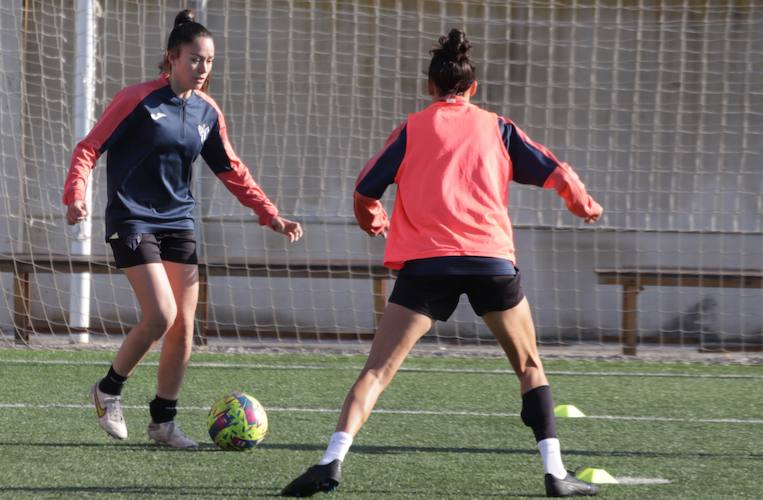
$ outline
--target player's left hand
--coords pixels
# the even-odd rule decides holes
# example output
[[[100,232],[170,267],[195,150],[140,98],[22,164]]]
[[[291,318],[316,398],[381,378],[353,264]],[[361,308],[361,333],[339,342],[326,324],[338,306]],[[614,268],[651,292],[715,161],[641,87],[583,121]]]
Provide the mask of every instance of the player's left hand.
[[[303,235],[303,230],[300,224],[297,222],[286,219],[276,215],[271,222],[271,226],[275,231],[288,237],[290,242],[297,242]]]

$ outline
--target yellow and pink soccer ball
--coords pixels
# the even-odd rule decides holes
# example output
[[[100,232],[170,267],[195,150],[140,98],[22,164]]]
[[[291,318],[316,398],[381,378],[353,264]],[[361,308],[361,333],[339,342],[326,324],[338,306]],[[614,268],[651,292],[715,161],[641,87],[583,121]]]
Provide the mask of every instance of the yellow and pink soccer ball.
[[[265,437],[268,429],[268,422],[265,410],[259,402],[252,396],[242,392],[234,392],[219,399],[213,404],[209,412],[207,420],[209,434],[213,442],[220,448],[227,451],[242,451],[256,447]]]

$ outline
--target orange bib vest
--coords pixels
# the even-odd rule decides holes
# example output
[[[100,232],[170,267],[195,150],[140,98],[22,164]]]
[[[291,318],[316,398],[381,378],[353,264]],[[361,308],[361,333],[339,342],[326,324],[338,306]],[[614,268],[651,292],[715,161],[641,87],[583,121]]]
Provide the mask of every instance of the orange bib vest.
[[[511,162],[497,126],[498,116],[461,100],[437,101],[420,112],[409,115],[406,127],[407,138],[405,155],[395,178],[398,189],[384,259],[388,267],[399,270],[407,260],[444,256],[475,256],[494,257],[516,261],[511,225],[508,213],[508,185],[511,178]]]

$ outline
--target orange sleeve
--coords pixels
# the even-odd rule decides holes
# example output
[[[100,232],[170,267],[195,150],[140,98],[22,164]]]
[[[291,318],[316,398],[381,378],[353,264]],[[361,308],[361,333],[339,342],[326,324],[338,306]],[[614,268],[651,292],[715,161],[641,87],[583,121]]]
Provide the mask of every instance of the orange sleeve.
[[[365,196],[356,191],[354,193],[354,212],[357,223],[364,231],[373,236],[377,236],[387,230],[389,226],[389,219],[385,209],[379,200]]]
[[[144,98],[155,90],[168,84],[165,75],[160,78],[122,89],[114,96],[100,118],[85,138],[78,143],[73,151],[70,165],[66,179],[62,198],[63,204],[68,205],[74,201],[84,199],[90,172],[94,168],[99,157],[107,150],[109,146],[126,128],[123,124]]]
[[[261,188],[255,181],[248,168],[236,154],[227,135],[227,126],[222,112],[216,102],[204,92],[197,93],[214,108],[218,116],[217,123],[206,140],[202,149],[201,154],[210,168],[222,182],[225,186],[239,201],[243,205],[251,209],[258,217],[258,221],[260,225],[271,227],[272,220],[278,215],[279,211]]]
[[[110,137],[135,107],[137,103],[123,90],[116,94],[98,121],[88,134],[78,143],[73,151],[69,169],[65,182],[62,200],[64,205],[70,205],[74,200],[84,200],[90,172],[95,166],[98,159],[105,150],[104,146]]]
[[[587,193],[585,186],[579,178],[576,172],[566,163],[560,163],[551,173],[543,185],[543,188],[556,190],[560,197],[564,199],[567,207],[574,215],[583,218],[601,214],[603,210],[601,206]]]

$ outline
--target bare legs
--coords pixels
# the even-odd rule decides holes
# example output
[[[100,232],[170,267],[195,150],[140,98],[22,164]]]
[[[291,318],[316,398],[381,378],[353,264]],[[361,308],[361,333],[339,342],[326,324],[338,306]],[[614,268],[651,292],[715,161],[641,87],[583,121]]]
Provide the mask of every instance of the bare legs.
[[[483,318],[487,326],[496,338],[506,354],[520,382],[520,393],[524,394],[534,388],[548,384],[537,349],[535,331],[531,313],[527,299],[523,298],[519,304],[509,310],[489,312]]]
[[[367,420],[380,395],[387,387],[414,345],[432,327],[432,321],[429,317],[393,303],[388,303],[373,341],[368,359],[358,378],[346,397],[336,428],[336,432],[346,432],[354,436]]]
[[[388,303],[375,336],[368,359],[358,378],[346,397],[336,428],[336,432],[346,432],[354,437],[368,418],[379,397],[389,384],[416,342],[431,328],[433,320],[429,317],[393,303]],[[522,394],[534,388],[548,384],[537,350],[534,326],[528,302],[526,298],[512,309],[487,313],[483,319],[504,350],[520,382],[520,390]]]
[[[192,347],[195,315],[198,299],[199,282],[197,266],[181,264],[165,261],[164,266],[171,285],[177,309],[177,316],[164,337],[159,363],[157,395],[162,398],[173,400],[178,399],[181,385],[191,355]]]
[[[335,431],[320,462],[288,484],[280,493],[284,496],[309,496],[320,491],[326,492],[335,489],[341,480],[341,464],[355,436],[368,419],[379,397],[389,384],[416,342],[431,328],[433,320],[427,316],[390,302],[383,315],[365,365],[345,399]],[[545,473],[544,478],[547,496],[596,495],[596,488],[569,475],[563,465],[556,435],[550,389],[537,350],[534,326],[528,302],[524,299],[510,310],[490,312],[484,316],[484,321],[504,350],[519,380],[523,402],[522,421],[533,429],[542,459]]]
[[[124,269],[125,274],[133,289],[141,309],[142,317],[138,324],[132,328],[120,347],[113,363],[114,370],[121,375],[127,377],[131,375],[134,369],[152,347],[157,340],[161,338],[175,321],[177,309],[168,277],[161,263],[150,263]]]
[[[160,358],[157,395],[169,399],[177,399],[192,347],[193,322],[198,296],[198,266],[163,261],[162,263],[152,263],[123,269],[135,293],[141,309],[142,317],[139,323],[131,329],[116,355],[113,365],[115,371],[124,376],[129,376],[137,365],[158,340],[165,337]]]

